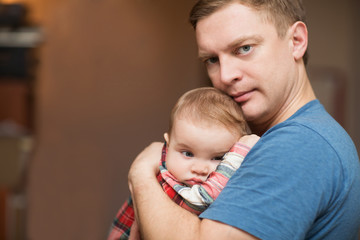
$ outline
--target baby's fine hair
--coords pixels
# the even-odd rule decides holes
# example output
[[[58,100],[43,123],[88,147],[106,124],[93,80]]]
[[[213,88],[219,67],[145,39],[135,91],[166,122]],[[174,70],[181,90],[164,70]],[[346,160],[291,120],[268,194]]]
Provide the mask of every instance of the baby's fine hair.
[[[229,96],[217,89],[212,87],[203,87],[191,90],[187,92],[179,98],[172,110],[170,118],[169,130],[168,133],[170,134],[176,119],[183,119],[190,120],[194,123],[220,124],[226,128],[231,132],[235,134],[243,135],[250,134],[250,130],[246,122],[242,111],[239,105]]]

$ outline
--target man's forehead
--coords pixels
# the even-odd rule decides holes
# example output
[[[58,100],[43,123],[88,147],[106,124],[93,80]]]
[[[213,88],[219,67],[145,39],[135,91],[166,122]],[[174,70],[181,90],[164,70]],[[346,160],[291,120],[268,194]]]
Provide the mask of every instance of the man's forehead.
[[[225,8],[221,9],[209,16],[200,20],[195,31],[196,31],[196,37],[199,53],[199,57],[203,57],[208,55],[212,55],[213,52],[229,49],[249,41],[253,44],[263,41],[265,37],[264,34],[267,31],[263,28],[270,26],[270,23],[263,20],[263,16],[258,11],[237,3],[230,4]],[[275,30],[275,27],[271,24],[273,29]]]

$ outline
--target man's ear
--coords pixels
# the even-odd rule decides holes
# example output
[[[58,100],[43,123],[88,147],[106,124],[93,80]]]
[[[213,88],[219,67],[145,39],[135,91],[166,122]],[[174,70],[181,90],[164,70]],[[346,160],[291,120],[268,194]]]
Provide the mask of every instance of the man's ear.
[[[302,59],[307,49],[308,43],[308,32],[305,23],[298,21],[293,24],[291,28],[292,37],[293,53],[294,58],[296,61]]]
[[[164,133],[164,138],[167,143],[168,145],[169,143],[169,137],[168,133]]]

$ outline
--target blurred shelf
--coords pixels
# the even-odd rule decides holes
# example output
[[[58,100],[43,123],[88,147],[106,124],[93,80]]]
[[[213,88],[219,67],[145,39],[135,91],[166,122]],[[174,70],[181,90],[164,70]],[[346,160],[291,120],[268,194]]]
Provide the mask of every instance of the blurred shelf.
[[[14,48],[12,47],[21,48],[35,48],[41,43],[43,34],[42,33],[41,29],[37,27],[25,27],[14,30],[7,28],[0,28],[0,47],[5,47]]]

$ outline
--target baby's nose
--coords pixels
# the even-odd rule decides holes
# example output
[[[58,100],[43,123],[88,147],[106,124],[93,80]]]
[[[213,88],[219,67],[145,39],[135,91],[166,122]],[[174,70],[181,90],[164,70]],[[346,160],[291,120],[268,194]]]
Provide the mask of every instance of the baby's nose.
[[[208,164],[203,163],[199,162],[196,163],[192,165],[192,170],[191,168],[192,173],[203,176],[207,176],[209,173],[209,168]]]

